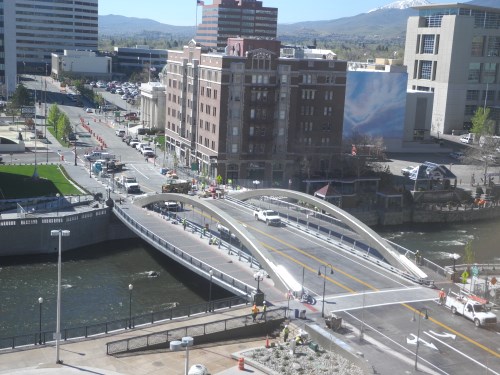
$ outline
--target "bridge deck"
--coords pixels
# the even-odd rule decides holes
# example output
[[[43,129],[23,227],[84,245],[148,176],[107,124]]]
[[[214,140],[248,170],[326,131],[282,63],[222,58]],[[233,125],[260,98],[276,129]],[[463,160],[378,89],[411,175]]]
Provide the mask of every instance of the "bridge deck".
[[[209,238],[204,236],[201,239],[199,232],[193,233],[188,229],[184,230],[182,224],[173,224],[171,220],[166,220],[158,213],[142,208],[136,206],[130,203],[124,203],[118,206],[125,211],[134,220],[158,237],[183,251],[191,256],[232,277],[248,285],[249,290],[256,288],[257,284],[254,278],[254,274],[257,270],[255,266],[250,267],[250,263],[243,260],[238,260],[238,256],[234,254],[229,255],[226,249],[220,249],[215,245],[209,245]],[[265,294],[268,299],[275,301],[281,301],[285,299],[283,293],[276,289],[272,280],[267,278],[260,282],[260,288]],[[191,211],[187,209],[179,214],[179,217],[189,217]],[[213,282],[220,285],[214,275]],[[209,278],[205,273],[204,277]]]

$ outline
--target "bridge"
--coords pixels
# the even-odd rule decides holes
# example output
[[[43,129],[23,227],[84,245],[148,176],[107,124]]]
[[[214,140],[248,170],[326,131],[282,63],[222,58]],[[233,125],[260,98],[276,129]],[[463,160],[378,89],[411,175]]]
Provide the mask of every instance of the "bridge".
[[[260,206],[272,208],[279,212],[286,227],[293,228],[309,233],[314,229],[316,238],[322,238],[329,247],[343,248],[367,261],[414,283],[425,283],[427,276],[407,257],[391,244],[350,214],[327,202],[303,193],[281,189],[260,189],[231,195],[223,199],[207,199],[172,193],[150,195],[136,198],[134,202],[115,205],[114,212],[129,228],[151,245],[199,275],[238,295],[250,296],[256,292],[256,271],[268,276],[262,280],[268,299],[283,300],[286,292],[291,290],[299,292],[303,288],[290,270],[277,260],[270,250],[249,229],[249,224],[245,220],[253,220],[252,211]],[[156,213],[146,208],[156,202],[175,201],[183,208],[181,212],[165,214]],[[223,240],[214,228],[219,223],[224,226],[238,239],[238,244]],[[228,205],[246,212],[245,219],[240,218],[237,212],[231,214]],[[279,228],[268,229],[279,233]],[[181,225],[185,220],[186,226]]]

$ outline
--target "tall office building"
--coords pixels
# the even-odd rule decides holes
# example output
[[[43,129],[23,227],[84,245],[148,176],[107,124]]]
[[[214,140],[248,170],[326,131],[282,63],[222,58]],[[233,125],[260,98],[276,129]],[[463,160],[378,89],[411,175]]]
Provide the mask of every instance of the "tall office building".
[[[294,177],[331,176],[341,152],[347,62],[342,60],[279,58],[280,41],[245,38],[230,38],[227,42],[229,53],[216,53],[192,41],[181,51],[169,51],[167,64],[160,75],[166,94],[166,118],[165,131],[167,147],[179,164],[198,170],[204,175],[214,178],[219,175],[225,180],[271,181],[279,186],[287,186],[289,179]]]
[[[223,51],[226,46],[228,38],[233,37],[276,38],[277,32],[277,28],[278,8],[263,7],[262,1],[252,0],[213,0],[212,4],[203,5],[202,23],[198,27],[196,37],[196,41],[201,44],[214,50]]]
[[[82,1],[68,0],[9,0],[3,2],[3,24],[6,72],[2,81],[7,84],[11,93],[15,87],[16,76],[25,72],[36,73],[44,73],[50,65],[52,53],[61,53],[65,50],[89,50],[96,51],[98,46],[98,0],[86,0]]]
[[[450,134],[454,129],[461,130],[470,128],[472,115],[480,105],[492,108],[492,117],[497,123],[497,133],[500,120],[500,46],[500,8],[492,8],[459,3],[455,4],[429,5],[416,7],[420,15],[408,18],[404,62],[408,67],[408,89],[434,92],[431,132],[434,136],[445,133]]]

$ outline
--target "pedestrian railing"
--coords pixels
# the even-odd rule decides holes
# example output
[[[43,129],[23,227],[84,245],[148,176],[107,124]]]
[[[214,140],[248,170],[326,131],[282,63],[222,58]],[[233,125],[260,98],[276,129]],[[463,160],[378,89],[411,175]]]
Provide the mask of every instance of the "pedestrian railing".
[[[141,326],[187,317],[213,310],[229,309],[236,306],[245,305],[249,303],[247,299],[243,297],[237,296],[203,303],[184,306],[178,306],[168,309],[111,321],[95,324],[61,329],[61,340],[66,340],[86,338],[118,331]],[[22,335],[0,338],[0,350],[11,349],[22,347],[37,345],[43,345],[54,341],[55,331],[42,331]]]
[[[168,330],[115,341],[107,343],[107,354],[110,355],[140,350],[144,350],[161,345],[168,345],[170,341],[179,340],[183,337],[189,336],[194,338],[210,334],[228,331],[254,324],[263,324],[259,322],[254,322],[251,314],[239,316],[231,318],[208,322],[195,325],[189,325]],[[271,321],[282,320],[286,318],[286,307],[267,309],[265,321]]]
[[[169,256],[174,258],[180,263],[191,268],[193,267],[202,271],[208,279],[209,271],[213,272],[212,279],[219,281],[219,284],[228,286],[231,290],[236,291],[248,296],[254,291],[254,288],[215,268],[211,265],[200,260],[167,241],[161,236],[152,232],[146,227],[133,218],[119,205],[114,205],[114,211],[116,215],[127,222],[135,231],[142,238],[152,245],[160,249]],[[203,228],[200,234],[203,237]]]

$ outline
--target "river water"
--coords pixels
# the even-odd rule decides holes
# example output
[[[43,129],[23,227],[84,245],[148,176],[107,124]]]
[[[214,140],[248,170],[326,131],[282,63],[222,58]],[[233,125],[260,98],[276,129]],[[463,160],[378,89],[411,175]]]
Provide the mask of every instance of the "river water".
[[[186,270],[140,240],[132,241],[114,241],[63,253],[62,280],[62,308],[61,327],[72,327],[118,319],[127,318],[129,313],[129,284],[133,284],[132,297],[132,314],[136,315],[169,308],[174,303],[185,305],[208,301],[209,285],[205,280]],[[0,338],[39,331],[39,297],[45,298],[42,307],[42,330],[55,329],[57,280],[57,255],[0,258]],[[434,224],[379,228],[375,229],[382,236],[414,251],[418,249],[428,258],[441,265],[451,265],[450,253],[463,254],[466,243],[471,240],[477,263],[500,263],[500,220],[451,225]],[[213,299],[229,296],[227,292],[214,286]],[[149,270],[159,273],[158,277],[148,277]]]

